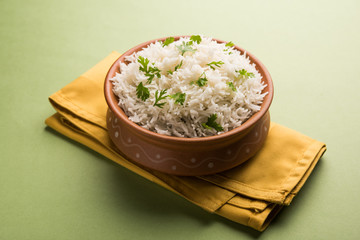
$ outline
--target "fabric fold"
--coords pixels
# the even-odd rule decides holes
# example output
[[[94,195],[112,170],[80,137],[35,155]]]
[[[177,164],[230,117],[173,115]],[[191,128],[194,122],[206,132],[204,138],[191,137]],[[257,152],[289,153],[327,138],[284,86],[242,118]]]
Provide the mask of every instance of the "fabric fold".
[[[258,230],[263,231],[284,205],[288,205],[297,194],[310,175],[318,161],[326,149],[325,144],[310,138],[295,131],[272,122],[267,140],[260,152],[251,159],[239,166],[227,171],[213,175],[192,177],[173,176],[145,168],[127,159],[125,155],[118,151],[108,136],[105,119],[107,107],[103,93],[103,84],[107,71],[113,62],[121,55],[117,52],[113,52],[103,60],[72,82],[49,97],[50,102],[57,112],[45,121],[48,126],[71,139],[84,145],[126,168],[151,181],[183,197],[211,213],[215,213],[231,220]]]
[[[325,150],[323,143],[319,142],[288,128],[272,122],[270,128],[270,132],[276,132],[276,134],[269,134],[264,146],[256,155],[257,161],[249,161],[244,163],[241,169],[236,168],[217,174],[201,177],[205,180],[240,194],[253,198],[271,202],[273,203],[289,205],[291,201],[315,166],[319,158],[313,156],[322,155]],[[286,152],[281,146],[287,146]],[[288,144],[290,139],[292,145]],[[258,168],[261,164],[261,169]]]

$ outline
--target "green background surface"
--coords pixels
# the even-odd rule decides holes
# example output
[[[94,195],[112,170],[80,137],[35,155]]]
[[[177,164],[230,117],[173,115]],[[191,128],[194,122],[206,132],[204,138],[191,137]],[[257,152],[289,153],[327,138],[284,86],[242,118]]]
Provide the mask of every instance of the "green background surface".
[[[0,0],[0,77],[1,142],[0,152],[0,239],[229,239],[358,239],[360,232],[359,119],[360,57],[360,0],[329,1],[239,1],[233,0],[169,1],[129,1],[26,0]],[[44,120],[54,112],[46,98],[76,78],[114,50],[122,52],[142,42],[159,37],[183,34],[201,34],[233,42],[253,53],[265,64],[272,75],[275,87],[275,95],[271,110],[272,120],[326,143],[328,150],[301,191],[289,207],[284,208],[265,232],[261,233],[207,212],[179,197],[113,163],[104,157],[64,137],[45,126]]]

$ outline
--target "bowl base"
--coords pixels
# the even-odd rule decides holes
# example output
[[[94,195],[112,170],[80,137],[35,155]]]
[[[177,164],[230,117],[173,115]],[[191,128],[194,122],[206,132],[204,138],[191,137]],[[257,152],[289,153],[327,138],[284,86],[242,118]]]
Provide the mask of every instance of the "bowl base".
[[[189,152],[174,150],[161,146],[148,143],[141,138],[127,130],[116,117],[112,111],[108,109],[107,118],[107,125],[110,137],[115,146],[130,160],[145,167],[172,175],[191,176],[212,174],[228,170],[241,164],[249,159],[257,153],[263,145],[267,136],[270,124],[270,115],[268,111],[254,126],[246,136],[231,144],[224,147],[206,151],[196,150]]]

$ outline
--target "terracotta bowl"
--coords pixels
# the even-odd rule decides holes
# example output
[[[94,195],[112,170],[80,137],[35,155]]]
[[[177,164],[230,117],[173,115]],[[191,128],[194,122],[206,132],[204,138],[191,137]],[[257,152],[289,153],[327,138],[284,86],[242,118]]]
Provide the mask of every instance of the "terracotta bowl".
[[[143,43],[131,49],[126,52],[116,60],[109,70],[105,80],[104,90],[107,103],[109,107],[107,114],[107,124],[109,135],[111,139],[120,152],[133,162],[151,169],[170,174],[188,176],[213,174],[230,169],[246,161],[256,154],[262,146],[267,136],[270,122],[270,116],[268,110],[272,101],[273,95],[273,85],[270,74],[265,67],[257,58],[247,51],[246,53],[252,63],[255,63],[257,69],[263,77],[262,81],[267,85],[263,92],[269,92],[265,97],[260,111],[256,113],[239,127],[222,134],[207,137],[187,138],[168,136],[156,133],[139,126],[130,120],[124,112],[118,105],[118,100],[112,90],[113,86],[110,80],[119,70],[119,62],[124,62],[125,57],[143,49],[151,43],[164,40],[167,38],[161,38]],[[239,47],[233,46],[243,54],[245,50]],[[227,42],[215,39],[214,40],[220,43]],[[180,36],[174,38],[178,40]]]

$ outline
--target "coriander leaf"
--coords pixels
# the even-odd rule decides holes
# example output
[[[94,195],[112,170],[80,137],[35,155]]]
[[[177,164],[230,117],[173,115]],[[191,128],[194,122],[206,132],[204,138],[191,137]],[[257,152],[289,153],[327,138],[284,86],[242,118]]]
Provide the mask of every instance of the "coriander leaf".
[[[222,67],[220,66],[224,64],[224,62],[220,61],[216,62],[214,61],[212,62],[211,62],[207,64],[211,69],[215,70],[215,67],[212,65],[215,65],[217,67]]]
[[[142,82],[137,86],[136,91],[137,97],[143,100],[144,101],[150,96],[149,89],[143,86]]]
[[[160,103],[158,102],[166,98],[169,95],[165,95],[167,91],[167,89],[163,89],[165,90],[161,90],[159,94],[159,92],[160,91],[156,90],[155,95],[155,101],[154,106],[156,106],[160,108],[164,108],[162,107],[167,103],[165,102]]]
[[[145,76],[149,77],[148,78],[148,79],[146,83],[150,84],[155,76],[155,75],[149,73],[145,73]]]
[[[248,73],[249,78],[250,77],[254,77],[255,75],[256,74],[249,72],[251,73]]]
[[[183,63],[183,60],[181,60],[181,62],[177,65],[175,66],[175,70],[173,71],[170,70],[166,71],[170,74],[174,74],[172,73],[176,71],[182,66]]]
[[[178,48],[181,53],[181,55],[184,55],[185,52],[194,52],[197,50],[191,47],[191,46],[193,42],[191,41],[189,42],[182,42],[182,45],[175,46]]]
[[[233,47],[234,46],[234,42],[233,44],[231,41],[227,43],[224,45],[227,47]]]
[[[234,86],[233,82],[227,82],[227,84],[231,90],[235,92],[236,90],[235,86]]]
[[[147,83],[149,83],[150,84],[155,76],[159,78],[161,77],[160,71],[157,67],[153,66],[147,66],[149,65],[149,61],[148,59],[141,56],[139,56],[138,61],[139,62],[141,66],[139,66],[139,70],[145,73],[145,76],[148,77]],[[154,65],[154,64],[155,63],[151,64]]]
[[[190,38],[190,40],[199,44],[200,44],[200,43],[202,40],[200,35],[192,35]]]
[[[240,77],[254,77],[255,76],[254,73],[250,72],[248,72],[244,69],[242,69],[235,72],[238,72]]]
[[[222,51],[226,52],[229,51],[228,54],[229,55],[233,54],[234,53],[228,50],[230,49],[225,49]]]
[[[181,60],[179,64],[175,66],[175,71],[177,71],[177,69],[178,69],[182,66],[183,62],[183,60]]]
[[[228,52],[229,50],[228,55],[230,55],[234,53],[230,51],[229,51],[230,49],[230,48],[234,46],[234,42],[233,44],[231,41],[225,44],[225,46],[226,48],[222,51],[226,52],[227,50]]]
[[[196,82],[192,82],[192,84],[195,83],[200,87],[204,86],[206,85],[208,80],[207,79],[205,73],[205,71],[198,79]]]
[[[149,61],[148,59],[141,56],[139,56],[138,58],[138,62],[142,65],[139,68],[140,71],[146,72],[148,71],[148,67]]]
[[[181,105],[183,105],[183,104],[185,100],[186,93],[184,93],[178,92],[178,93],[171,95],[168,96],[172,98],[176,101],[174,102],[177,103]]]
[[[168,37],[170,38],[166,38],[162,43],[163,48],[164,47],[169,45],[170,43],[174,42],[174,37]]]
[[[148,79],[147,83],[149,83],[150,84],[152,80],[155,76],[159,78],[161,77],[160,70],[156,67],[151,67],[150,65],[148,72],[146,73],[145,74],[146,77],[147,75]]]
[[[221,125],[216,122],[217,116],[217,114],[212,114],[212,116],[211,114],[209,118],[208,116],[208,119],[206,123],[202,123],[202,125],[204,128],[211,129],[213,128],[214,129],[217,131],[223,131],[223,127],[222,129]]]

